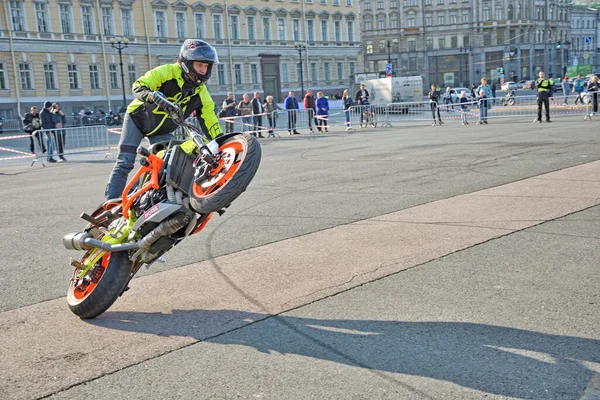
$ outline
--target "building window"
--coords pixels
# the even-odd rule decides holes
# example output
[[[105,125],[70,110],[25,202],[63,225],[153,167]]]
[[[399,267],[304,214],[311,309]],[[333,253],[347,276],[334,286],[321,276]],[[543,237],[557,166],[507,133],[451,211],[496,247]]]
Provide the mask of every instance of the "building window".
[[[37,27],[39,33],[45,33],[49,32],[49,25],[47,3],[34,3],[35,8]]]
[[[133,84],[138,78],[137,66],[134,64],[129,64],[128,67],[128,74],[129,86],[130,88],[134,85]]]
[[[409,60],[408,69],[411,71],[416,71],[417,69],[417,58],[413,56],[411,56],[410,58],[409,56]]]
[[[407,20],[407,26],[410,27],[415,27],[416,14],[414,12],[410,12],[408,15]]]
[[[399,43],[398,39],[392,39],[391,43],[392,41],[391,51],[396,53],[399,52]]]
[[[26,31],[25,24],[25,20],[23,6],[23,1],[11,1],[9,2],[12,27],[14,31]]]
[[[44,64],[44,73],[46,89],[50,90],[54,90],[57,89],[56,82],[56,75],[55,77],[56,72],[54,66],[54,64],[49,63],[45,63],[47,64]]]
[[[235,64],[234,65],[234,82],[236,85],[240,85],[243,84],[243,79],[242,64],[237,63]]]
[[[352,5],[352,0],[346,0],[346,6],[351,7]]]
[[[108,7],[103,7],[102,10],[102,20],[104,32],[105,35],[110,36],[115,34],[114,30],[114,26],[113,9]]]
[[[225,69],[225,65],[223,64],[217,64],[217,77],[218,83],[221,87],[222,86],[226,85],[226,83],[225,76],[226,78]]]
[[[80,89],[80,84],[79,73],[77,64],[68,64],[67,67],[68,67],[68,71],[69,85],[70,89]]]
[[[239,17],[238,15],[230,15],[230,19],[231,39],[234,40],[239,40],[240,38]]]
[[[271,18],[269,17],[263,17],[262,19],[263,33],[263,40],[267,41],[271,40]]]
[[[482,12],[482,16],[484,21],[486,21],[490,20],[490,14],[488,6],[484,6]]]
[[[219,14],[214,14],[212,15],[213,23],[213,27],[214,35],[215,39],[220,40],[224,39],[223,38],[222,29],[222,16]]]
[[[298,19],[292,19],[292,23],[293,35],[294,41],[301,41],[302,39],[302,35],[300,27],[300,20]]]
[[[89,67],[90,83],[91,89],[101,89],[100,78],[99,68],[97,64],[90,64]]]
[[[501,6],[499,4],[495,9],[495,18],[496,20],[500,20],[504,19],[502,17],[503,12],[502,14],[502,10],[503,11]],[[551,17],[550,19],[552,19]]]
[[[327,0],[319,0],[319,4],[323,5],[327,5]]]
[[[446,48],[445,43],[445,38],[440,38],[439,40],[438,38],[439,49],[441,50]]]
[[[458,46],[458,38],[456,36],[452,36],[451,39],[451,48],[457,48]]]
[[[413,52],[417,50],[416,41],[417,40],[409,40],[408,43],[408,50],[409,52]]]
[[[93,8],[94,7],[86,5],[81,7],[82,22],[83,28],[83,33],[87,35],[91,35],[95,33],[94,29],[94,25]]]
[[[59,10],[62,32],[62,33],[67,34],[73,33],[71,21],[72,17],[71,9],[71,5],[67,4],[59,4]]]
[[[8,89],[6,75],[5,63],[0,63],[0,90],[6,90]]]
[[[425,17],[425,26],[431,26],[432,24],[432,14],[426,14]]]
[[[121,12],[122,28],[122,32],[123,36],[134,36],[134,27],[133,23],[132,10],[128,9],[122,9]]]
[[[377,0],[377,9],[382,9],[384,8],[383,1],[384,0]]]
[[[432,0],[424,0],[424,6],[431,6],[432,4]]]
[[[182,39],[186,37],[187,36],[186,15],[184,12],[177,12],[176,11],[175,16],[176,37]]]
[[[166,23],[165,12],[161,10],[155,10],[156,35],[156,36],[160,38],[164,38],[167,37],[167,28]]]
[[[311,63],[310,66],[311,79],[313,82],[313,83],[318,81],[318,75],[317,64],[315,63]]]
[[[254,16],[248,16],[247,19],[247,35],[249,40],[256,40],[255,24],[255,20]]]
[[[250,71],[251,83],[253,84],[257,84],[259,83],[258,64],[250,64]]]
[[[308,41],[313,42],[315,41],[315,31],[314,20],[310,19],[308,20],[307,21],[307,29]]]
[[[113,89],[119,89],[120,87],[118,76],[117,64],[109,64],[109,78],[110,88]]]
[[[333,0],[332,3],[334,6],[339,6],[340,4],[340,0]]]
[[[20,63],[19,65],[21,84],[21,89],[26,90],[32,90],[33,88],[33,84],[31,66],[29,63]]]
[[[372,9],[371,2],[370,0],[365,0],[365,10],[370,10]]]
[[[455,12],[451,12],[450,15],[450,24],[457,24],[458,20],[457,15]]]
[[[390,8],[396,8],[398,7],[397,2],[397,0],[390,0]]]
[[[330,82],[331,80],[331,73],[330,64],[329,62],[325,62],[323,65],[324,74],[324,78],[326,82]]]
[[[378,15],[377,18],[377,29],[382,30],[386,29],[385,28],[385,16],[383,15]]]
[[[366,42],[366,46],[365,50],[367,54],[372,54],[373,52],[373,42],[371,40],[367,40]]]
[[[356,63],[354,62],[350,62],[349,65],[349,73],[351,77],[354,77],[356,70]]]
[[[364,21],[365,23],[365,31],[371,31],[373,30],[372,19],[371,17],[365,17]]]
[[[195,35],[197,38],[201,38],[205,37],[204,15],[203,13],[202,13],[195,13],[194,15],[195,31]]]
[[[397,14],[393,14],[391,15],[390,16],[390,28],[393,29],[398,29],[398,16]]]
[[[277,18],[277,29],[278,39],[279,41],[283,41],[287,40],[286,23],[286,22],[285,18]]]
[[[347,21],[347,27],[348,41],[350,42],[354,42],[354,22],[352,21]]]
[[[281,78],[283,83],[288,83],[290,82],[289,73],[289,64],[287,63],[282,63],[281,66]]]
[[[409,6],[413,6],[413,7],[418,5],[417,2],[417,0],[406,0],[406,5]]]
[[[340,80],[344,79],[344,75],[343,72],[344,68],[343,67],[343,63],[341,62],[337,62],[336,66],[337,72],[337,79]]]
[[[328,25],[328,21],[326,20],[321,20],[321,38],[322,42],[328,42],[329,40]]]
[[[334,21],[334,33],[335,41],[337,42],[341,42],[342,33],[341,32],[341,21],[336,21],[338,20]]]
[[[296,74],[297,82],[300,82],[300,78],[303,76],[303,72],[300,63],[296,63]]]
[[[444,25],[445,23],[445,16],[443,15],[438,15],[437,20],[437,24],[440,25]]]
[[[433,38],[429,37],[426,40],[426,46],[427,50],[433,50]]]
[[[462,23],[469,23],[470,21],[470,16],[469,11],[463,11],[462,14]]]

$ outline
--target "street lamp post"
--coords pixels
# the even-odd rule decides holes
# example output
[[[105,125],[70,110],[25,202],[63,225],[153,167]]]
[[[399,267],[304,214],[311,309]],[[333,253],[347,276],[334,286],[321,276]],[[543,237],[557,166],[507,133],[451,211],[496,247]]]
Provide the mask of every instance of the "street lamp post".
[[[296,50],[297,50],[299,54],[300,64],[300,76],[301,90],[301,94],[300,98],[304,98],[304,92],[303,71],[303,61],[302,52],[306,50],[306,44],[301,42],[296,42],[294,46]]]
[[[112,37],[109,41],[112,47],[116,49],[119,55],[120,66],[121,78],[122,89],[123,101],[123,109],[125,109],[127,105],[126,103],[126,99],[124,79],[124,73],[122,57],[122,51],[128,47],[129,41],[127,38],[123,37],[116,38]]]

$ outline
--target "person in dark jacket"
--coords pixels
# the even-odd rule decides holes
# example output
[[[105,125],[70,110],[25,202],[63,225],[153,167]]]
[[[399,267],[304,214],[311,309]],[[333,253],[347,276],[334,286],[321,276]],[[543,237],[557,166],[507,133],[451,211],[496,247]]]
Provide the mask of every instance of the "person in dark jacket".
[[[316,101],[314,97],[311,89],[307,89],[303,104],[305,109],[307,110],[308,118],[308,123],[311,134],[314,132],[313,127],[313,120],[316,127],[318,124],[316,116],[315,118],[316,106]]]
[[[255,92],[252,101],[251,100],[253,113],[254,131],[253,135],[260,138],[263,138],[262,131],[263,128],[262,123],[262,116],[264,112],[261,100],[259,96],[260,94],[259,92]]]
[[[223,118],[224,117],[229,119],[225,120],[226,133],[232,133],[234,129],[234,124],[233,119],[236,115],[236,106],[234,98],[232,92],[228,92],[226,99],[223,101],[222,108],[224,112]]]
[[[44,136],[46,137],[47,157],[47,161],[50,163],[54,163],[57,161],[53,158],[54,148],[54,131],[55,126],[52,117],[52,104],[49,100],[44,103],[44,108],[40,114],[41,125],[43,130],[48,132],[44,132]]]
[[[364,122],[364,111],[366,107],[363,107],[369,105],[370,101],[370,98],[369,93],[366,89],[364,84],[360,84],[359,90],[356,92],[355,97],[355,101],[356,105],[361,106],[360,109],[360,120]]]
[[[430,102],[430,106],[434,123],[444,124],[441,120],[440,112],[439,110],[440,92],[435,84],[431,84],[431,90],[428,95],[429,100]],[[437,121],[436,118],[436,110],[437,112]]]
[[[151,144],[163,141],[169,141],[178,126],[155,101],[163,96],[182,105],[183,119],[189,118],[195,110],[195,116],[202,130],[213,139],[222,133],[215,111],[214,103],[205,84],[211,75],[213,65],[219,63],[216,49],[203,40],[195,39],[186,39],[180,49],[177,62],[156,67],[134,82],[133,87],[134,100],[128,106],[123,122],[122,132],[117,159],[105,191],[105,199],[120,198],[127,182],[127,176],[133,168],[137,149],[144,137],[148,137]],[[218,147],[214,141],[208,144],[210,148]]]
[[[57,144],[58,150],[58,154],[59,158],[58,162],[63,162],[67,160],[64,156],[65,131],[61,129],[66,125],[66,117],[64,113],[60,108],[60,104],[55,102],[52,106],[52,119],[56,130],[55,133],[55,139]]]
[[[40,116],[37,107],[32,106],[29,113],[26,113],[23,120],[24,128],[24,132],[30,135],[30,152],[35,154],[35,145],[34,140],[36,140],[41,149],[43,153],[46,153],[46,147],[43,140],[42,135],[40,131],[41,125]]]
[[[298,102],[293,91],[290,91],[288,96],[284,102],[284,107],[287,111],[288,115],[288,131],[289,135],[296,134],[300,134],[296,129],[296,120],[299,107]]]

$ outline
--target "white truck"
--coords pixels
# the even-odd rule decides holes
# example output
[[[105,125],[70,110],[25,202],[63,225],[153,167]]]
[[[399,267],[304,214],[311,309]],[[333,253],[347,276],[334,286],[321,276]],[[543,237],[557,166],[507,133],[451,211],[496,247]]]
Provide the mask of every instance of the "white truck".
[[[422,102],[423,98],[423,81],[421,76],[409,76],[407,77],[392,77],[366,80],[361,83],[365,83],[365,89],[369,92],[370,98],[370,104],[375,105],[386,105],[392,103],[415,102]]]

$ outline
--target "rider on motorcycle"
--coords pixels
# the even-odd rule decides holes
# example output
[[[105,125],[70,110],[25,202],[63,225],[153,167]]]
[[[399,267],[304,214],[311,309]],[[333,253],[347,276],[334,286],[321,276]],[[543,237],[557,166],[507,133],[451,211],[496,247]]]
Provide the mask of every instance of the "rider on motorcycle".
[[[166,112],[162,110],[155,104],[155,100],[161,95],[181,105],[184,119],[188,117],[194,112],[203,131],[209,134],[213,139],[222,133],[215,111],[214,103],[204,83],[210,78],[213,65],[218,63],[218,57],[215,48],[204,41],[197,39],[186,39],[183,44],[176,63],[163,65],[150,70],[133,84],[133,92],[135,99],[129,104],[124,118],[117,159],[105,191],[105,199],[119,198],[124,190],[129,172],[133,169],[137,149],[143,138],[147,136],[151,144],[170,140],[177,126],[168,116]]]

